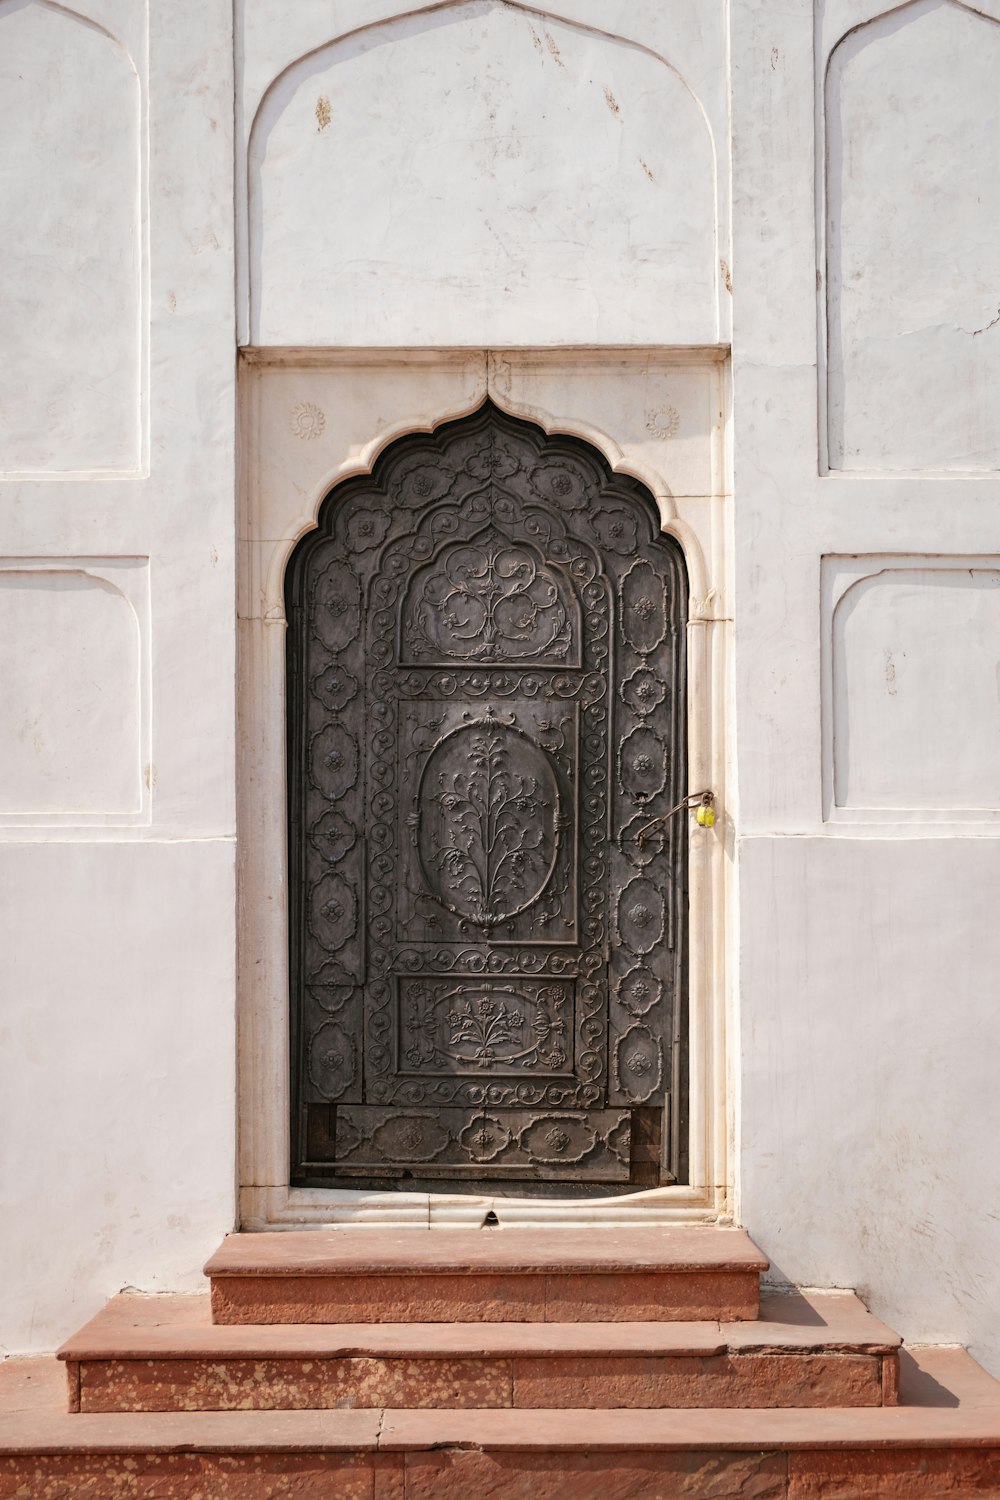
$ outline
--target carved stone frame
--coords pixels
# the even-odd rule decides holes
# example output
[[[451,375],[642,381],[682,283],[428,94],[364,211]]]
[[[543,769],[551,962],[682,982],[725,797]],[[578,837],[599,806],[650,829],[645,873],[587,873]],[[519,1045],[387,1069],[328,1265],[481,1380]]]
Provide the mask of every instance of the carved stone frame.
[[[723,350],[600,349],[519,351],[247,350],[240,369],[241,435],[239,629],[239,1170],[241,1227],[255,1229],[330,1224],[478,1225],[492,1208],[502,1224],[621,1223],[724,1220],[732,1211],[729,985],[732,825],[726,810],[726,777],[730,759],[728,712],[731,642],[729,591],[730,488],[727,465],[728,368]],[[595,1200],[492,1198],[459,1194],[296,1189],[289,1187],[285,743],[285,667],[284,570],[297,540],[314,526],[319,505],[334,482],[368,471],[384,445],[407,432],[426,431],[475,409],[486,396],[512,414],[592,443],[615,469],[639,478],[656,496],[664,527],[683,547],[691,588],[688,634],[688,723],[690,791],[710,787],[717,796],[715,829],[694,831],[690,844],[690,1183]]]

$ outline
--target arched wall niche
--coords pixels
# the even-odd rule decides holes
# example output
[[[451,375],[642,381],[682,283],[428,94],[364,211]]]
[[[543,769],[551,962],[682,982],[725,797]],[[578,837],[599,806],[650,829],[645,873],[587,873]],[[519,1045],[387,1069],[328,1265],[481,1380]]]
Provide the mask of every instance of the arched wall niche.
[[[994,229],[1000,209],[997,175],[982,171],[1000,143],[1000,103],[984,112],[982,101],[998,97],[990,82],[1000,68],[1000,14],[954,0],[914,0],[860,19],[830,50],[825,68],[822,117],[823,189],[820,217],[824,249],[825,459],[832,470],[961,471],[991,469],[1000,465],[1000,418],[993,395],[1000,376],[1000,342],[993,335],[999,316],[1000,255]],[[913,80],[920,78],[920,96],[913,95]]]
[[[0,315],[5,331],[5,358],[0,374],[0,470],[10,474],[135,473],[141,464],[142,388],[142,329],[141,83],[129,49],[101,20],[50,0],[8,0],[0,5],[0,83],[11,168],[4,176],[0,260]]]
[[[248,133],[245,277],[251,345],[505,345],[630,342],[703,345],[718,341],[720,285],[716,150],[705,110],[669,60],[640,43],[520,4],[493,5],[490,0],[449,0],[335,37],[287,67],[267,88]]]

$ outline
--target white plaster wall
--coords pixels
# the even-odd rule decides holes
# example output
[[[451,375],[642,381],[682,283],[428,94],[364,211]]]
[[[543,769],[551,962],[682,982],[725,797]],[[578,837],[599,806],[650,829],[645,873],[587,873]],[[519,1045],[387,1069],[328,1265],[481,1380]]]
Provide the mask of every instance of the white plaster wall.
[[[948,0],[894,8],[884,21],[874,0],[834,0],[815,11],[774,0],[733,0],[735,638],[739,935],[738,1211],[784,1280],[855,1287],[911,1341],[959,1341],[1000,1372],[997,1271],[1000,1260],[1000,1095],[993,1077],[1000,1036],[996,999],[997,771],[1000,755],[993,593],[1000,501],[994,478],[972,472],[994,461],[976,390],[998,330],[958,341],[954,319],[984,296],[974,233],[978,191],[958,192],[974,152],[976,183],[996,178],[995,85],[978,71],[997,34],[992,0],[971,9]],[[837,123],[852,135],[831,145],[827,64],[844,36],[860,25],[878,41],[841,44],[864,65],[864,84]],[[857,166],[852,210],[839,217],[826,194],[831,151]],[[932,140],[934,161],[962,162],[952,181],[891,144]],[[847,391],[841,451],[826,448],[828,406]],[[850,278],[827,284],[830,227]],[[826,318],[835,302],[846,320],[840,367]],[[942,195],[954,189],[961,199],[942,221]],[[963,87],[955,87],[955,48],[961,53]]]
[[[0,176],[0,324],[4,329],[4,357],[0,372],[0,472],[136,471],[141,459],[141,267],[144,215],[143,186],[141,53],[131,51],[128,18],[104,17],[102,5],[88,14],[42,0],[0,2],[0,108],[3,117],[4,163]]]
[[[245,141],[246,249],[242,267],[250,343],[260,345],[509,345],[619,343],[715,344],[728,326],[728,195],[722,3],[612,6],[577,0],[544,9],[514,0],[445,0],[410,8],[367,2],[353,5],[302,5],[277,28],[273,8],[257,7],[246,27],[241,117]]]
[[[234,1222],[235,1050],[234,709],[235,597],[231,6],[221,0],[150,8],[125,0],[79,0],[80,19],[51,4],[0,3],[0,99],[11,110],[25,104],[19,68],[34,77],[46,126],[1,182],[33,204],[44,237],[8,220],[21,260],[2,259],[5,365],[15,395],[0,425],[0,845],[0,1178],[0,1350],[51,1349],[122,1286],[196,1288],[205,1255]],[[116,91],[123,67],[136,110],[123,116]],[[44,174],[37,153],[53,148]]]

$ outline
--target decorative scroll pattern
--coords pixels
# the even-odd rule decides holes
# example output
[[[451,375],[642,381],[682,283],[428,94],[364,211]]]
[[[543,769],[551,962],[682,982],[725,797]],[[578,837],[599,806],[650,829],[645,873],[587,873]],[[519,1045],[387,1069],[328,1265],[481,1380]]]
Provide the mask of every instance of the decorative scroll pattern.
[[[558,662],[567,658],[573,639],[569,613],[556,577],[540,563],[535,549],[516,544],[492,527],[472,543],[447,547],[431,566],[413,580],[412,597],[404,608],[403,660],[440,659],[534,661],[548,659]]]
[[[674,1083],[675,997],[683,971],[684,828],[678,823],[640,840],[639,831],[683,794],[683,572],[678,553],[658,540],[653,502],[583,445],[553,439],[486,406],[475,416],[389,447],[369,480],[350,481],[327,498],[317,531],[301,542],[289,573],[289,736],[292,1040],[298,1089],[296,1181],[386,1182],[400,1177],[621,1186],[630,1173],[630,1108],[664,1104]]]

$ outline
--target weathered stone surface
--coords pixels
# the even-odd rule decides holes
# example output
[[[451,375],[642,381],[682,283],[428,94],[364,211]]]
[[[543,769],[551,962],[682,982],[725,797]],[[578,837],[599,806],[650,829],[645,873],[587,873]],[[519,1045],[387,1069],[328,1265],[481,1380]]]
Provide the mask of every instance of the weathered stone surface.
[[[269,1410],[394,1407],[484,1408],[510,1405],[510,1360],[388,1359],[357,1358],[221,1361],[186,1359],[96,1361],[82,1366],[79,1409],[86,1413],[134,1411]]]
[[[882,1392],[878,1357],[841,1355],[750,1355],[691,1358],[649,1357],[605,1359],[519,1359],[515,1362],[514,1405],[520,1407],[728,1408],[733,1407],[869,1407],[881,1405]]]
[[[757,1307],[756,1278],[716,1272],[670,1275],[648,1273],[553,1276],[530,1274],[319,1276],[262,1276],[217,1278],[212,1285],[212,1313],[215,1323],[314,1323],[434,1321],[685,1321],[703,1319],[752,1319]]]
[[[882,1447],[863,1451],[792,1452],[788,1455],[789,1477],[788,1500],[953,1500],[960,1496],[965,1500],[997,1500],[1000,1495],[1000,1449],[959,1448],[898,1450]]]
[[[756,1274],[748,1277],[726,1272],[705,1272],[668,1276],[653,1273],[625,1274],[615,1276],[579,1274],[571,1277],[548,1277],[546,1291],[545,1316],[547,1321],[689,1320],[712,1319],[737,1320],[756,1318],[758,1306],[758,1280]]]
[[[489,1453],[447,1450],[435,1453],[406,1455],[406,1500],[534,1500],[660,1500],[687,1497],[699,1500],[784,1500],[787,1494],[785,1456],[781,1454],[753,1454],[671,1453],[565,1454]]]
[[[234,1456],[223,1454],[85,1454],[0,1458],[0,1500],[112,1500],[129,1500],[155,1496],[157,1500],[284,1500],[284,1496],[302,1500],[373,1500],[373,1456],[266,1453]]]
[[[595,1234],[571,1230],[482,1236],[481,1232],[343,1231],[229,1236],[205,1266],[212,1283],[212,1315],[216,1323],[554,1320],[559,1321],[745,1319],[757,1317],[760,1273],[767,1262],[748,1237],[738,1231],[692,1227]]]
[[[212,1312],[215,1323],[263,1323],[424,1322],[530,1320],[545,1320],[545,1277],[428,1275],[414,1276],[338,1276],[225,1278],[212,1283]]]
[[[312,1230],[228,1235],[206,1264],[205,1273],[210,1279],[239,1275],[313,1275],[445,1272],[461,1270],[467,1276],[504,1270],[538,1275],[546,1271],[571,1277],[582,1271],[631,1272],[636,1270],[679,1271],[728,1270],[755,1274],[767,1269],[768,1260],[744,1231],[710,1225],[594,1230],[571,1228],[506,1229],[494,1236],[477,1230],[361,1229]]]

